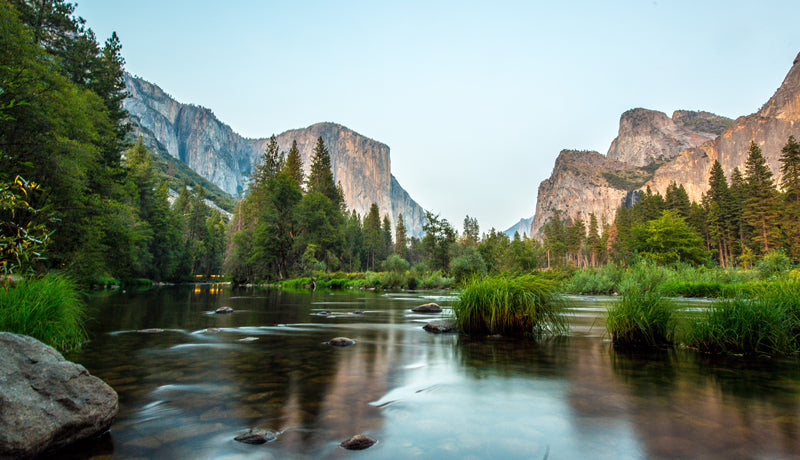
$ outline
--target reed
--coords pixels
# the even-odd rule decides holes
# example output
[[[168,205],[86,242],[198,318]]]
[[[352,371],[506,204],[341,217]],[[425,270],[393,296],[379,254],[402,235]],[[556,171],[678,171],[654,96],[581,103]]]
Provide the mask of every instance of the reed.
[[[28,279],[8,289],[0,289],[0,330],[31,336],[61,351],[67,351],[78,347],[87,337],[83,324],[85,317],[84,304],[77,289],[75,282],[65,276],[57,274],[49,274],[41,278]]]
[[[538,337],[547,334],[564,334],[568,328],[567,323],[562,313],[561,303],[556,296],[554,283],[532,275],[512,276],[500,275],[483,278],[474,278],[466,283],[458,299],[453,306],[457,326],[466,334],[498,334],[508,336],[516,336],[529,335]]]
[[[664,269],[646,261],[642,261],[630,269],[625,275],[620,285],[621,299],[609,306],[606,322],[606,326],[615,347],[622,348],[648,348],[671,345],[675,329],[674,304],[663,296],[662,284],[666,276]]]

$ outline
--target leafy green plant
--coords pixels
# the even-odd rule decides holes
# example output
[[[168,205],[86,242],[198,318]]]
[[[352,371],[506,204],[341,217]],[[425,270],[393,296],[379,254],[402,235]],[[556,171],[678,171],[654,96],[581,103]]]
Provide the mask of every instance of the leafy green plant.
[[[531,275],[513,276],[498,275],[484,278],[474,278],[466,283],[459,298],[453,306],[457,326],[466,334],[497,334],[515,336],[529,335],[540,336],[547,334],[560,334],[567,331],[568,325],[562,313],[561,303],[555,294],[555,284],[542,278]]]
[[[0,330],[31,336],[62,351],[67,351],[80,345],[86,338],[83,322],[85,317],[84,305],[74,282],[65,276],[57,274],[49,274],[41,278],[27,279],[7,289],[0,289]]]

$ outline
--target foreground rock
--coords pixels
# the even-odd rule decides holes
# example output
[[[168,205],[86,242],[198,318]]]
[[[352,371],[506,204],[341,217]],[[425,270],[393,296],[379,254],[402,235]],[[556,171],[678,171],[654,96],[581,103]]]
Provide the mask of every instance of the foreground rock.
[[[449,333],[457,331],[456,325],[454,320],[434,320],[426,324],[423,329],[429,332],[436,333]]]
[[[419,306],[412,309],[412,311],[419,313],[437,313],[442,311],[441,307],[435,303],[424,304]]]
[[[89,374],[83,366],[65,360],[62,355],[50,347],[30,337],[2,332],[0,336],[0,458],[26,458],[57,449],[80,440],[97,436],[107,431],[119,409],[118,397],[115,391],[101,380]]]
[[[251,429],[249,432],[238,435],[233,439],[239,442],[250,444],[262,444],[273,441],[277,438],[276,434],[270,431],[261,429]]]
[[[331,346],[340,347],[345,347],[353,345],[356,343],[354,340],[346,337],[337,337],[328,341],[327,344]]]
[[[229,314],[234,312],[234,310],[230,307],[224,306],[226,307],[220,307],[215,310],[215,314]]]
[[[351,450],[362,450],[370,447],[377,442],[374,438],[362,434],[358,434],[340,443],[340,446],[346,449]]]

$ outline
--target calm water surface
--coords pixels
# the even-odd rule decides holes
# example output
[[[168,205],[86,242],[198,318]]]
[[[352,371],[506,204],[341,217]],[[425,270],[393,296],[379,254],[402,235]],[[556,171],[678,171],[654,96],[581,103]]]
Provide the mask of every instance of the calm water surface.
[[[569,298],[570,336],[535,343],[498,339],[471,340],[457,335],[433,335],[421,329],[427,321],[443,315],[420,315],[408,309],[433,300],[446,308],[454,299],[446,292],[411,292],[383,294],[364,292],[292,292],[264,289],[233,290],[220,284],[158,289],[139,293],[115,293],[90,300],[92,342],[69,357],[114,387],[120,395],[120,411],[109,436],[73,450],[72,457],[155,458],[186,459],[209,458],[398,458],[474,459],[681,458],[800,458],[800,366],[796,360],[715,360],[684,350],[644,354],[614,352],[604,334],[603,314],[609,298]],[[278,433],[276,441],[255,447],[232,439],[249,428],[264,428]],[[375,446],[357,453],[338,447],[339,442],[359,432],[379,439]],[[344,349],[323,344],[336,336],[352,337],[358,344]],[[214,308],[232,306],[234,314],[214,315]],[[138,332],[148,328],[164,329],[159,333]],[[688,304],[690,311],[704,305]]]

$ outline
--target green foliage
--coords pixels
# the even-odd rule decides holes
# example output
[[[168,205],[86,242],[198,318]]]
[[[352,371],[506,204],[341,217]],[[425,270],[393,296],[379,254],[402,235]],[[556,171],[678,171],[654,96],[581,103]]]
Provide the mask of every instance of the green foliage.
[[[678,262],[684,262],[692,264],[699,264],[705,262],[706,256],[702,241],[686,223],[684,219],[671,211],[663,211],[660,217],[647,222],[641,232],[640,240],[637,245],[640,253],[645,257],[649,258],[660,264],[668,264]]]
[[[64,275],[50,274],[42,278],[27,279],[7,289],[0,289],[0,330],[31,336],[61,351],[67,351],[79,346],[87,338],[83,326],[84,314],[84,305],[73,281]]]
[[[745,179],[746,183],[746,196],[743,211],[743,220],[753,229],[752,240],[754,245],[753,249],[759,250],[764,254],[768,253],[770,249],[775,247],[778,234],[777,191],[773,182],[772,173],[763,156],[761,150],[755,143],[751,142],[749,153],[746,163]]]
[[[643,186],[649,180],[652,178],[652,172],[637,169],[628,171],[623,170],[611,172],[602,172],[601,175],[607,182],[610,187],[623,191],[635,190]]]
[[[440,217],[426,210],[424,226],[425,235],[423,242],[426,255],[433,268],[439,269],[444,271],[448,269],[450,261],[450,247],[456,242],[456,232],[447,220]]]
[[[795,280],[791,282],[780,282],[766,288],[757,289],[751,295],[740,292],[731,298],[721,299],[713,303],[709,310],[692,325],[689,331],[688,344],[704,352],[730,354],[765,354],[770,355],[794,353],[798,351],[798,334],[800,330],[800,282]]]
[[[408,262],[397,254],[392,254],[384,261],[383,265],[383,269],[388,272],[404,273],[404,272],[408,271],[410,266]]]
[[[460,250],[458,254],[450,261],[450,273],[454,276],[457,283],[461,283],[472,277],[485,275],[487,271],[485,263],[479,251],[473,246],[463,246]]]
[[[609,306],[606,323],[607,330],[611,335],[614,346],[622,348],[657,347],[671,344],[675,328],[673,304],[663,296],[661,285],[666,278],[665,271],[651,262],[642,260],[625,274],[620,285],[621,299]]]
[[[785,277],[792,266],[792,262],[783,250],[773,250],[766,254],[757,264],[756,269],[760,274],[763,279],[778,277]]]
[[[500,275],[484,278],[474,278],[465,285],[458,299],[453,306],[456,323],[461,330],[468,334],[498,334],[512,336],[530,335],[537,337],[547,334],[559,334],[567,332],[567,324],[561,309],[561,304],[555,294],[554,284],[542,278],[531,275],[515,276]]]
[[[18,176],[11,182],[0,182],[0,273],[5,279],[0,281],[0,285],[7,281],[9,276],[16,273],[31,271],[35,263],[43,259],[43,252],[48,242],[50,234],[45,226],[46,219],[41,210],[33,208],[29,203],[32,194],[39,188],[37,184],[28,182]]]
[[[569,293],[580,294],[612,294],[618,290],[618,286],[624,273],[620,266],[610,263],[595,269],[591,268],[576,270],[569,280],[564,285],[563,290]]]

